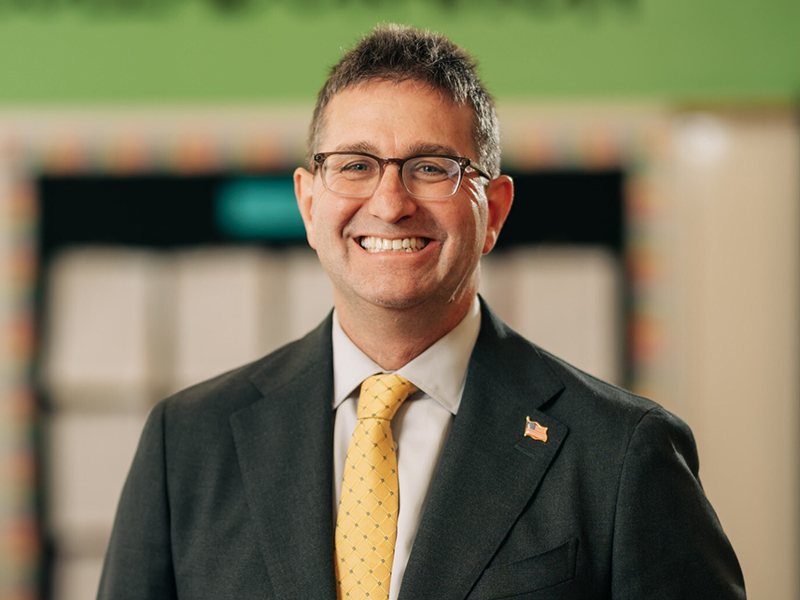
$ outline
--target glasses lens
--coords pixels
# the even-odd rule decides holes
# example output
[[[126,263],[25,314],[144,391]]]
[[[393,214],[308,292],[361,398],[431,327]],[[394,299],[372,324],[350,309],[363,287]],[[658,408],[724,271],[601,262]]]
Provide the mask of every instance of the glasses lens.
[[[335,154],[327,157],[323,165],[322,173],[325,184],[330,191],[341,195],[358,196],[368,196],[373,192],[380,177],[380,166],[378,162],[370,157],[356,154]]]
[[[461,178],[461,168],[458,162],[454,159],[438,156],[415,157],[404,164],[403,173],[403,179],[407,189],[413,195],[425,198],[441,198],[453,195],[457,189]]]

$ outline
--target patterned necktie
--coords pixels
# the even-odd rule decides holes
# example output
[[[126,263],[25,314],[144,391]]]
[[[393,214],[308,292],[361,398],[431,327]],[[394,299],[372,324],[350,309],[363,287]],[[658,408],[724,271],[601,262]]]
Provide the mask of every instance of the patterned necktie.
[[[335,534],[335,561],[338,599],[368,600],[384,600],[388,598],[397,529],[399,487],[395,449],[390,425],[392,418],[402,402],[419,388],[398,375],[379,374],[366,379],[362,384],[358,407],[358,423],[352,437],[346,459]]]

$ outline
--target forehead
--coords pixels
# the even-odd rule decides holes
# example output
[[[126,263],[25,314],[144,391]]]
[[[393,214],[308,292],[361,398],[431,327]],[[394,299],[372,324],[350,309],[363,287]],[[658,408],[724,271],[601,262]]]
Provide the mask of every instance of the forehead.
[[[371,81],[340,91],[328,102],[323,117],[319,151],[353,150],[370,152],[387,157],[402,157],[421,152],[451,153],[476,159],[472,139],[474,116],[471,106],[454,104],[445,93],[419,81],[408,80],[403,82]]]

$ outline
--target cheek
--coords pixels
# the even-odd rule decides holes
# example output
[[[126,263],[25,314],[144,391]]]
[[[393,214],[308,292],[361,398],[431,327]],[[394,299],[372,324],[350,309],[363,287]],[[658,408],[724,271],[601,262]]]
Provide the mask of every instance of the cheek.
[[[474,228],[475,245],[482,249],[486,234],[488,222],[488,201],[482,187],[476,190],[469,200],[470,214],[470,227]]]
[[[344,238],[348,224],[352,223],[358,211],[359,204],[332,195],[324,190],[312,207],[315,236],[318,242],[322,239],[330,242]]]
[[[486,231],[486,211],[482,204],[474,199],[462,198],[465,204],[456,214],[451,214],[445,227],[450,242],[449,246],[450,252],[457,253],[454,259],[460,262],[471,260],[482,253]]]
[[[329,194],[326,189],[315,189],[314,202],[312,206],[312,215],[315,226],[318,231],[318,235],[323,232],[328,230],[331,226],[332,216],[336,214],[336,199]]]

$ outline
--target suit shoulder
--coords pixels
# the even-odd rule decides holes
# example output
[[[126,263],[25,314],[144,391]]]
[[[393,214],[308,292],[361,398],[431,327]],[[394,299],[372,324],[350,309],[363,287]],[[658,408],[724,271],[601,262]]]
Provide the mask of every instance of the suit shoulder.
[[[197,411],[235,411],[240,403],[258,395],[258,391],[250,381],[250,376],[259,369],[260,364],[267,358],[265,357],[258,360],[223,373],[204,381],[194,384],[175,393],[161,401],[167,413],[177,413],[186,414]]]
[[[604,428],[619,426],[631,432],[644,420],[657,421],[668,427],[680,429],[691,435],[689,428],[681,419],[664,408],[658,403],[600,379],[580,369],[547,351],[534,346],[538,354],[547,365],[564,384],[564,390],[553,406],[553,414],[561,413],[574,419],[596,423],[602,423]]]
[[[543,350],[536,348],[541,357],[564,384],[563,390],[544,411],[569,427],[569,444],[575,448],[581,457],[596,457],[600,452],[608,462],[615,462],[620,469],[626,456],[634,455],[666,456],[677,450],[695,475],[699,467],[694,437],[689,425],[657,403],[599,379],[579,369],[567,362]]]
[[[318,368],[330,354],[330,334],[326,334],[327,319],[322,325],[302,338],[285,345],[257,360],[181,390],[162,401],[167,419],[190,419],[196,415],[204,419],[227,420],[230,415],[298,377],[302,377],[307,370]]]
[[[537,352],[547,364],[566,385],[585,392],[595,397],[604,398],[640,409],[648,410],[659,405],[655,402],[616,385],[603,380],[581,369],[561,358],[538,346],[534,345]]]
[[[520,389],[537,390],[551,399],[542,408],[557,418],[563,419],[567,425],[586,420],[606,424],[624,424],[630,430],[648,412],[659,408],[658,404],[591,375],[528,340],[499,319],[487,306],[483,304],[482,330],[472,358],[494,368],[500,364],[507,375],[513,377]]]

